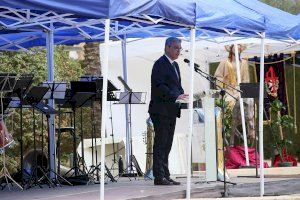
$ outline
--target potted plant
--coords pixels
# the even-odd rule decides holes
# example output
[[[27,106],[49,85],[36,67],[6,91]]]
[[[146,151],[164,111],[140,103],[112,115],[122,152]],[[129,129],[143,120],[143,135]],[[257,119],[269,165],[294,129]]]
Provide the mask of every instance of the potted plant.
[[[282,103],[282,102],[277,99],[270,104],[271,106],[271,110],[270,114],[271,118],[271,125],[273,133],[274,143],[275,150],[276,150],[280,158],[280,161],[279,166],[292,166],[292,162],[288,162],[288,158],[287,149],[293,143],[285,138],[284,137],[284,132],[290,130],[294,127],[294,123],[293,118],[289,115],[281,115],[281,111],[285,109],[285,108]]]

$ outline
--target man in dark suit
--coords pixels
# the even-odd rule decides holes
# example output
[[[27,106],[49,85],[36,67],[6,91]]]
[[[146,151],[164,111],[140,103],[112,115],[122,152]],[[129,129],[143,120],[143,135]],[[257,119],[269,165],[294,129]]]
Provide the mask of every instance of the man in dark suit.
[[[179,67],[175,61],[180,54],[181,48],[181,40],[177,38],[171,37],[166,40],[165,47],[165,54],[155,62],[152,70],[151,81],[151,100],[149,106],[149,111],[152,122],[153,122],[155,134],[153,150],[153,165],[154,185],[179,185],[180,183],[171,179],[168,167],[168,158],[172,145],[176,121],[176,117],[180,117],[180,105],[175,101],[183,100],[189,97],[185,93],[181,85],[181,79]]]

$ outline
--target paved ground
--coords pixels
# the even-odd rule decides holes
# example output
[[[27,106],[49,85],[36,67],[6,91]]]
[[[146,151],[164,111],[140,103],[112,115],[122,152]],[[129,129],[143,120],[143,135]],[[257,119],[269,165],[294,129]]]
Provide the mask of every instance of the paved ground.
[[[143,179],[130,181],[126,178],[123,178],[116,183],[109,182],[105,187],[105,199],[109,200],[130,199],[134,200],[141,199],[176,199],[185,198],[185,191],[186,187],[185,183],[180,186],[154,186],[152,181],[144,181]],[[0,192],[0,199],[3,200],[81,200],[98,200],[99,196],[100,184],[92,184],[94,185],[82,186],[67,186],[52,188],[45,187],[41,189],[37,187],[25,191],[21,191],[14,187],[12,191],[4,190]],[[266,197],[266,199],[300,199],[299,193],[300,193],[300,178],[281,178],[266,178],[265,191],[266,195],[271,195],[274,197]],[[240,197],[248,197],[259,196],[259,178],[232,178],[231,181],[238,184],[235,186],[228,185],[229,197],[239,197],[235,199],[243,199]],[[221,197],[220,192],[223,192],[223,183],[219,182],[209,183],[194,183],[200,180],[199,178],[194,178],[193,180],[191,193],[193,198],[216,198]],[[185,182],[185,179],[178,179],[182,182]],[[277,195],[285,195],[280,197]]]

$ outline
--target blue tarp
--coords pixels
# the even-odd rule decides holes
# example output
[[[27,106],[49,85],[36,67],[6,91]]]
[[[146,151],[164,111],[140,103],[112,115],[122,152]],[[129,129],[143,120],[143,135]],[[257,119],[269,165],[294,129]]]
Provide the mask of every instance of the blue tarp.
[[[264,16],[253,11],[237,3],[233,0],[224,0],[216,2],[215,0],[196,0],[198,1],[196,12],[197,12],[196,21],[196,26],[202,28],[206,27],[207,28],[214,28],[216,29],[221,28],[225,28],[235,30],[258,31],[262,31],[265,29],[264,20]]]
[[[24,48],[28,48],[36,46],[46,46],[46,36],[45,32],[39,31],[41,32],[26,32],[20,33],[0,34],[0,50],[17,50],[21,48],[14,44],[17,44]],[[103,37],[96,39],[87,39],[83,36],[79,34],[77,30],[70,30],[66,31],[62,31],[54,33],[54,44],[61,44],[70,45],[77,44],[82,42],[86,42],[103,41]],[[160,29],[152,29],[151,33],[143,32],[129,34],[125,37],[130,38],[146,38],[158,36],[162,36]],[[182,36],[170,31],[167,35],[177,37]],[[184,35],[188,35],[188,30],[183,32]],[[14,43],[10,45],[8,41],[12,41]],[[111,37],[112,40],[115,37]]]
[[[0,6],[6,6],[17,9],[29,9],[33,12],[41,14],[50,10],[59,13],[70,13],[75,15],[68,16],[71,18],[77,17],[76,22],[87,20],[87,18],[118,18],[119,25],[129,26],[133,23],[117,17],[130,16],[136,17],[145,14],[157,17],[163,17],[171,21],[193,26],[197,25],[198,28],[203,28],[213,37],[224,34],[224,28],[231,30],[238,29],[243,29],[246,31],[254,30],[259,31],[264,30],[263,17],[241,6],[234,9],[234,0],[225,0],[217,5],[211,0],[186,0],[178,2],[171,0],[157,0],[153,1],[149,0],[145,0],[137,2],[128,0],[114,1],[90,0],[86,1],[80,0],[73,0],[71,5],[68,1],[60,0],[1,0]],[[78,29],[73,28],[65,31],[54,32],[55,43],[62,44],[75,44],[80,42],[95,41],[93,40],[86,40],[81,34]],[[152,29],[147,32],[138,30],[134,31],[126,32],[126,37],[143,38],[157,36],[183,36],[171,31],[166,34],[160,32],[167,29],[175,29],[179,28],[169,24],[164,24],[158,28]],[[31,33],[35,36],[28,42],[22,42],[21,46],[25,48],[33,46],[38,46],[45,45],[45,35],[42,33]],[[10,41],[20,40],[24,35],[21,33],[10,35],[4,35],[8,31],[4,29],[0,33],[2,38],[9,37]],[[79,28],[90,35],[94,35],[101,34],[101,31],[85,26]],[[1,24],[13,25],[17,22],[12,19],[0,19]],[[34,29],[38,30],[45,29],[38,24],[35,24],[31,27],[25,27],[28,29]],[[54,22],[53,25],[56,29],[67,25],[59,22]],[[181,33],[188,36],[190,31],[186,30]],[[6,45],[4,41],[0,38],[0,46]],[[104,29],[103,24],[99,23],[96,27]],[[10,46],[10,50],[19,48]],[[146,27],[151,25],[145,24],[141,24]],[[197,34],[202,34],[198,29]],[[26,32],[25,37],[29,37]],[[71,39],[62,39],[67,37]],[[47,26],[47,24],[42,25]]]
[[[141,12],[146,9],[148,9],[154,5],[156,1],[150,0],[96,0],[70,0],[72,1],[64,0],[1,0],[0,5],[14,8],[27,9],[39,11],[54,11],[60,13],[71,13],[81,17],[86,17],[98,19],[113,18],[120,16],[133,15]]]
[[[233,0],[224,0],[217,2],[214,0],[184,0],[180,1],[168,0],[109,0],[72,0],[72,2],[63,0],[1,0],[0,5],[15,8],[30,9],[36,12],[47,11],[51,10],[60,13],[70,13],[81,17],[88,18],[103,19],[108,18],[112,19],[127,16],[140,16],[144,14],[151,16],[161,17],[176,22],[188,25],[202,27],[243,29],[249,31],[260,31],[264,29],[264,22],[262,16],[244,7],[239,5]]]
[[[86,20],[89,18],[103,19],[104,18],[117,18],[120,25],[130,25],[133,23],[119,18],[123,16],[129,16],[136,17],[145,14],[150,16],[163,17],[169,20],[197,27],[202,30],[197,32],[197,36],[204,31],[209,31],[210,35],[215,36],[219,36],[224,33],[224,29],[232,30],[242,30],[237,34],[249,34],[253,36],[257,32],[265,31],[268,37],[284,38],[291,36],[297,39],[300,38],[296,18],[299,18],[255,0],[224,0],[216,2],[215,0],[185,0],[181,1],[165,0],[144,0],[140,1],[128,0],[113,0],[109,1],[97,0],[73,0],[71,4],[69,1],[61,0],[1,0],[0,6],[7,6],[13,8],[31,9],[31,11],[40,14],[51,10],[60,13],[71,13],[70,18],[74,18],[77,22]],[[41,46],[45,45],[45,34],[41,32],[28,33],[4,34],[13,32],[13,30],[0,30],[0,49],[8,43],[2,39],[8,38],[11,41],[20,41],[24,37],[28,38],[31,33],[32,36],[29,41],[19,44],[25,48],[36,46]],[[54,39],[56,44],[74,44],[82,42],[94,41],[93,39],[88,40],[82,36],[77,28],[67,30],[54,32]],[[157,28],[151,29],[147,32],[138,30],[126,33],[127,38],[142,38],[160,36],[179,36],[175,31],[159,34],[162,30],[179,28],[171,25],[164,24]],[[93,35],[101,34],[101,31],[85,26],[79,28],[92,36]],[[14,19],[6,19],[0,18],[0,22],[5,22],[5,24],[15,24]],[[66,26],[66,24],[59,22],[54,22],[54,28]],[[43,28],[36,24],[26,29],[33,29],[42,30]],[[99,23],[96,27],[104,29],[103,24]],[[188,36],[189,32],[186,29],[182,34]],[[9,46],[11,50],[19,49],[17,47]],[[146,27],[151,25],[143,24]],[[96,39],[101,41],[101,38]]]
[[[295,38],[296,39],[300,39],[300,32],[298,31],[300,27],[299,18],[289,13],[283,11],[279,9],[272,7],[257,0],[234,0],[239,4],[244,6],[264,16],[266,29],[266,36],[268,37],[284,39],[288,38],[290,36]]]
[[[70,1],[62,0],[34,0],[36,1],[28,0],[2,0],[0,3],[1,6],[5,6],[15,8],[24,8],[39,11],[47,11],[51,10],[60,13],[70,13],[75,15],[79,17],[99,19],[105,19],[109,18],[112,19],[124,16],[136,16],[146,14],[153,16],[165,17],[167,19],[189,25],[194,25],[195,19],[195,5],[194,1],[177,1],[175,4],[173,0],[138,0],[140,1],[132,0],[74,0]]]

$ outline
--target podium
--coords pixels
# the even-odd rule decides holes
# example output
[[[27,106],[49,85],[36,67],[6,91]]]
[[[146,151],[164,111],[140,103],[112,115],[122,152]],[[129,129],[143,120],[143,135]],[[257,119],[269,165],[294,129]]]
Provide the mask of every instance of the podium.
[[[218,169],[222,165],[221,160],[221,152],[217,151],[223,147],[219,143],[219,138],[223,138],[216,128],[217,126],[218,113],[215,107],[215,101],[214,96],[218,91],[211,90],[201,95],[201,102],[202,106],[194,109],[194,124],[197,120],[197,123],[204,123],[204,134],[199,133],[194,135],[197,135],[200,143],[200,147],[198,147],[194,144],[193,153],[193,157],[195,157],[199,154],[205,157],[206,175],[205,180],[208,182],[213,181],[217,181],[218,177]],[[197,149],[195,151],[195,146]],[[204,159],[200,158],[202,161]]]

